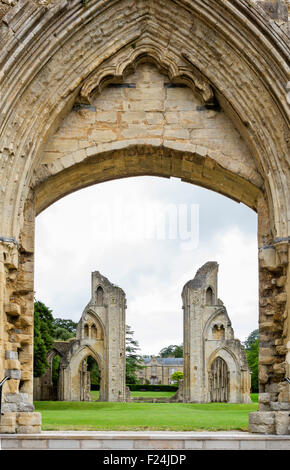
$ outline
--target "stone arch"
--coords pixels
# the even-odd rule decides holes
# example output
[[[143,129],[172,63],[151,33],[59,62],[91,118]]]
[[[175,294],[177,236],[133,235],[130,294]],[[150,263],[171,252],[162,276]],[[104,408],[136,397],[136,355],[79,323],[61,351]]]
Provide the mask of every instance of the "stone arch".
[[[34,392],[33,394],[34,400],[43,400],[52,401],[61,399],[62,389],[61,391],[62,385],[61,370],[60,372],[57,385],[53,383],[53,362],[57,355],[60,359],[60,367],[64,360],[64,356],[61,351],[57,347],[53,347],[47,354],[47,361],[48,365],[44,373],[41,377],[34,378]]]
[[[94,339],[95,339],[99,341],[105,341],[105,326],[103,322],[99,315],[91,309],[86,309],[85,312],[85,316],[86,320],[84,322],[84,329],[86,325],[89,327],[90,333],[90,337],[88,334],[86,338],[85,334],[83,339]],[[92,335],[92,327],[94,326],[96,334],[97,335],[93,338]],[[79,337],[82,337],[81,333]]]
[[[239,402],[238,389],[240,385],[241,377],[241,373],[238,359],[233,352],[229,348],[225,347],[220,347],[215,350],[211,355],[208,360],[207,371],[207,387],[209,391],[208,394],[208,401],[212,401],[210,381],[211,376],[212,372],[212,368],[215,360],[219,358],[219,359],[223,360],[226,365],[228,375],[227,382],[227,396],[225,401],[231,402],[232,403]]]
[[[288,163],[289,113],[287,94],[289,48],[286,35],[259,7],[244,0],[221,2],[214,0],[180,0],[177,13],[175,1],[161,0],[137,1],[133,0],[103,1],[92,0],[86,9],[81,2],[52,2],[46,8],[28,0],[8,10],[2,20],[1,33],[6,46],[2,48],[0,82],[1,89],[0,148],[3,163],[0,180],[3,194],[0,203],[1,277],[1,325],[9,318],[21,328],[26,327],[26,335],[32,343],[33,287],[33,224],[35,214],[69,192],[102,180],[96,168],[105,180],[141,174],[179,177],[215,190],[247,204],[259,213],[260,298],[260,335],[264,337],[266,346],[261,348],[260,383],[262,392],[272,392],[281,403],[290,403],[290,390],[284,378],[289,375],[289,295],[289,167]],[[112,165],[111,150],[96,153],[92,148],[84,156],[94,170],[90,180],[80,153],[71,154],[72,164],[63,169],[61,161],[54,165],[56,172],[52,176],[47,164],[41,165],[45,145],[74,105],[90,99],[96,82],[100,90],[110,70],[113,81],[146,57],[167,71],[172,80],[183,80],[183,72],[205,107],[218,104],[232,121],[249,149],[254,167],[245,171],[235,161],[231,167],[211,157],[207,148],[174,149],[175,158],[169,160],[163,157],[164,145],[159,143],[154,150],[155,155],[160,151],[156,169],[153,159],[139,158],[140,148],[135,151],[129,146],[124,154],[115,155],[118,168]],[[32,354],[24,344],[27,338],[22,337],[19,371],[23,371],[22,389],[32,398]],[[0,331],[0,373],[6,370],[5,350],[10,351],[9,339],[4,327]],[[51,200],[49,195],[54,182],[58,191]],[[61,192],[61,174],[67,184]],[[10,270],[18,273],[11,282]],[[141,147],[147,149],[148,143],[141,142]],[[19,316],[22,311],[28,312],[27,316]],[[269,401],[267,411],[273,411]],[[124,19],[120,21],[120,8]]]
[[[66,380],[68,380],[70,386],[66,387],[69,397],[64,398],[64,400],[75,401],[83,401],[84,399],[81,393],[81,376],[80,378],[81,368],[83,363],[88,356],[93,357],[97,363],[99,367],[101,375],[100,396],[101,402],[104,395],[104,382],[103,378],[104,370],[104,360],[99,353],[94,350],[89,344],[83,345],[77,349],[71,357],[69,366],[65,372]]]
[[[219,355],[214,360],[211,365],[209,376],[210,374],[209,381],[209,386],[210,402],[228,402],[229,396],[229,376],[227,364]]]
[[[224,314],[226,318],[227,316],[227,314],[224,307],[222,307],[217,310],[213,312],[211,316],[209,317],[204,326],[202,335],[203,339],[207,339],[209,336],[210,327],[214,325],[215,320],[219,315]],[[228,323],[231,327],[231,323],[228,317]]]
[[[166,36],[166,26],[173,33],[172,44],[176,41],[177,48],[173,46],[166,53],[172,56],[166,62],[177,65],[180,52],[185,64],[189,64],[194,72],[197,89],[202,90],[204,81],[212,87],[218,99],[234,117],[246,140],[254,150],[253,154],[257,159],[258,165],[264,173],[281,165],[276,155],[271,159],[269,153],[273,153],[273,148],[281,147],[282,155],[285,154],[284,138],[271,132],[276,126],[277,118],[276,110],[278,106],[278,115],[285,119],[287,112],[286,95],[283,100],[283,87],[286,76],[286,65],[277,57],[285,57],[286,44],[282,33],[277,36],[255,7],[246,7],[242,0],[235,0],[233,5],[218,5],[212,0],[211,8],[201,2],[190,2],[190,11],[183,1],[180,6],[185,16],[176,17],[174,2],[164,4],[164,0],[153,3],[130,5],[124,1],[116,2],[122,5],[128,15],[127,20],[121,27],[114,17],[118,10],[117,4],[111,7],[110,16],[112,23],[104,45],[95,24],[102,25],[106,29],[107,18],[94,1],[90,7],[90,21],[89,26],[83,21],[88,13],[82,10],[82,6],[71,8],[67,6],[60,12],[57,5],[52,5],[49,12],[42,12],[42,18],[31,24],[32,30],[37,27],[32,44],[40,46],[48,27],[61,28],[66,57],[66,61],[58,62],[58,51],[51,57],[55,66],[65,76],[65,68],[74,61],[78,65],[80,48],[86,52],[82,56],[82,73],[70,79],[54,82],[50,70],[44,70],[41,63],[34,61],[29,46],[24,41],[7,61],[7,69],[13,66],[13,58],[19,65],[19,73],[24,71],[28,64],[24,61],[27,53],[31,54],[30,71],[38,79],[44,79],[50,83],[50,104],[42,87],[42,107],[38,107],[38,112],[43,118],[37,122],[38,133],[49,135],[56,127],[61,111],[67,109],[74,94],[79,91],[80,85],[101,65],[105,68],[108,58],[125,49],[132,52],[132,41],[135,49],[143,44],[142,26],[149,41],[145,44],[143,53],[153,54],[151,45],[153,37],[155,45],[162,51],[162,41]],[[22,99],[21,88],[27,86],[29,81],[16,82],[13,74],[7,72],[3,95],[4,100],[9,92],[14,102],[14,106],[5,124],[11,119],[14,111]],[[270,115],[259,128],[261,117],[258,113],[258,102],[256,94],[257,85],[261,91],[261,99],[263,103],[273,102],[273,108],[264,106],[264,112]],[[234,28],[236,39],[231,41],[232,66],[227,63],[228,55],[222,53],[229,47],[230,28]],[[63,21],[69,24],[73,14],[75,33],[63,30]],[[265,179],[269,198],[278,186],[274,180],[270,183]],[[29,2],[22,9],[22,21],[25,22],[31,14]],[[195,34],[188,37],[184,30],[184,21],[189,25],[194,24]],[[276,146],[269,145],[265,149],[263,131],[272,141],[276,140]],[[154,26],[143,20],[149,16],[154,20],[159,32],[157,36]],[[276,55],[269,49],[268,40],[270,34],[276,49]],[[279,226],[281,222],[277,212],[278,208],[272,205],[273,215]],[[59,103],[51,103],[51,92],[58,89],[55,95]],[[90,43],[90,50],[85,49],[89,37],[88,30],[94,38]],[[257,60],[254,45],[259,40],[260,52]],[[166,55],[163,51],[162,55],[155,53],[155,60],[160,62]],[[204,55],[211,58],[211,68],[207,67]],[[13,23],[13,9],[9,16],[8,26]],[[279,173],[281,188],[285,187],[285,182]],[[18,190],[18,203],[25,202]],[[248,85],[241,88],[240,83],[241,77]],[[32,135],[30,131],[30,138],[26,137],[25,144],[31,143]],[[36,138],[33,148],[34,153],[39,145]],[[216,17],[222,17],[226,21],[217,23]],[[26,170],[32,161],[30,157],[26,163]],[[55,47],[59,40],[57,34],[54,38]],[[26,172],[23,172],[22,182],[27,179]],[[7,77],[12,77],[14,89],[10,88],[12,84]],[[50,120],[44,111],[46,106],[50,116]],[[278,75],[274,80],[271,70]],[[8,190],[5,200],[12,195]],[[258,139],[254,137],[255,131],[259,133]],[[283,236],[279,229],[276,236]],[[93,61],[94,47],[97,53]],[[283,122],[279,128],[284,132]],[[166,15],[161,14],[165,7]],[[138,20],[134,17],[138,11]],[[269,61],[274,64],[269,68]],[[247,35],[243,35],[246,28]],[[251,123],[255,123],[255,130]],[[15,82],[20,84],[15,87]]]
[[[212,334],[214,339],[219,340],[223,340],[225,337],[225,329],[223,324],[214,324],[212,328]]]

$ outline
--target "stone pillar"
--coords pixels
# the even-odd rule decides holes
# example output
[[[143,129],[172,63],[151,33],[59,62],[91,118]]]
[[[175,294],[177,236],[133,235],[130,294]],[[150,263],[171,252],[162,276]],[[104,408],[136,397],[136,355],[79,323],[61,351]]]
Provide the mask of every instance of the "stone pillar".
[[[107,307],[107,341],[106,345],[107,363],[106,367],[107,371],[107,383],[108,401],[126,401],[125,376],[126,365],[125,364],[126,359],[125,356],[125,305],[124,307],[125,297],[123,292],[120,288],[111,289],[111,290],[107,300],[109,304]]]
[[[6,243],[2,243],[0,252],[1,256],[0,267],[0,304],[1,326],[0,333],[1,337],[0,346],[0,369],[5,376],[9,375],[11,379],[4,384],[2,410],[5,415],[1,417],[0,432],[38,433],[41,429],[41,413],[34,413],[33,398],[33,312],[34,294],[33,287],[34,265],[34,201],[32,196],[26,203],[22,231],[18,241],[12,239]]]
[[[285,378],[289,376],[289,365],[290,361],[289,352],[289,290],[290,286],[289,259],[289,239],[274,238],[269,228],[269,217],[266,202],[261,199],[258,205],[259,271],[259,338],[260,342],[259,353],[259,411],[249,415],[249,431],[268,434],[289,434],[290,393],[290,387]]]

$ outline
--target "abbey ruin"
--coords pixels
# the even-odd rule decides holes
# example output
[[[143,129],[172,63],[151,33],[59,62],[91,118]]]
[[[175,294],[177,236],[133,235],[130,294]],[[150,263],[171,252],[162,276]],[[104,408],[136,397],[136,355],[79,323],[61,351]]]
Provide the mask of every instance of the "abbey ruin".
[[[207,262],[197,272],[193,280],[188,281],[183,288],[182,295],[184,314],[184,376],[183,393],[185,402],[196,402],[200,403],[215,402],[247,403],[251,402],[250,396],[251,380],[250,373],[246,358],[245,351],[239,340],[235,339],[229,316],[223,303],[218,297],[218,264],[214,262]]]
[[[40,431],[41,417],[33,408],[33,311],[34,289],[34,224],[36,216],[57,200],[78,189],[97,183],[130,176],[151,175],[168,178],[173,177],[210,189],[245,204],[256,212],[258,217],[259,301],[259,336],[260,340],[259,369],[259,411],[250,414],[249,430],[256,433],[288,434],[290,406],[290,352],[289,183],[290,179],[289,152],[289,0],[283,0],[101,0],[0,0],[0,192],[0,377],[12,377],[4,385],[0,432],[5,433],[36,433]]]
[[[100,390],[100,401],[126,401],[125,385],[125,317],[126,301],[125,294],[122,289],[114,285],[97,271],[92,273],[91,299],[84,311],[78,324],[76,338],[69,341],[55,341],[53,349],[49,352],[48,359],[49,366],[43,377],[34,379],[34,400],[86,401],[90,401],[90,374],[87,370],[85,360],[89,356],[95,359],[99,367],[101,377]],[[59,378],[56,392],[52,382],[52,364],[54,356],[59,354],[60,360]]]
[[[152,358],[143,360],[147,368],[139,370],[139,377],[144,382],[147,376],[152,384],[169,383],[172,371],[184,369],[184,380],[177,395],[168,401],[182,401],[186,403],[228,402],[233,403],[251,403],[250,394],[251,379],[244,349],[239,340],[235,339],[230,320],[225,307],[217,295],[218,267],[217,262],[208,262],[197,271],[195,278],[186,284],[182,292],[184,315],[184,359],[166,358]],[[126,365],[125,361],[126,299],[124,291],[113,284],[96,270],[92,275],[91,299],[84,311],[78,324],[76,338],[65,341],[55,341],[53,348],[48,354],[48,366],[44,376],[34,379],[34,400],[83,401],[90,401],[90,373],[87,369],[85,359],[90,356],[96,360],[100,371],[100,390],[99,401],[130,401],[129,393],[125,388]],[[53,359],[57,354],[60,358],[58,382],[56,388],[53,383]]]

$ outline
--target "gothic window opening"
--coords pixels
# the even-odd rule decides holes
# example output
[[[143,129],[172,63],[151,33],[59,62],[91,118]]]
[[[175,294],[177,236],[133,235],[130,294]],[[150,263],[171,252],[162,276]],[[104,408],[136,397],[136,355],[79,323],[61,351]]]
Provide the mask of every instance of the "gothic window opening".
[[[101,286],[100,285],[97,289],[96,294],[97,304],[98,306],[102,306],[103,305],[104,297],[104,292]]]
[[[207,291],[206,292],[206,305],[213,305],[213,291],[211,287],[208,287]]]
[[[89,327],[86,323],[84,326],[84,337],[88,338],[89,336]]]
[[[223,340],[225,337],[225,329],[223,325],[219,325],[215,324],[212,329],[212,333],[213,339],[218,340]]]
[[[91,327],[91,338],[93,339],[97,339],[97,329],[94,323]]]

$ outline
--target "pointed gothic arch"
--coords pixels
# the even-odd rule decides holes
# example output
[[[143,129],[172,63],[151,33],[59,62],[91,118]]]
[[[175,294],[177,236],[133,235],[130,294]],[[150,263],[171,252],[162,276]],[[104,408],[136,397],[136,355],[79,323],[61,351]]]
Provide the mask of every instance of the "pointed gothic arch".
[[[63,196],[82,187],[105,180],[143,174],[176,177],[214,190],[246,204],[258,213],[258,226],[261,298],[272,297],[271,309],[260,302],[260,334],[266,336],[273,347],[260,347],[260,356],[272,357],[268,364],[260,364],[260,385],[266,393],[279,383],[274,399],[290,403],[289,385],[283,379],[289,375],[289,277],[289,168],[288,162],[289,120],[289,106],[287,99],[288,65],[289,49],[285,33],[277,24],[273,24],[261,8],[244,0],[221,2],[214,0],[180,0],[177,13],[176,1],[150,0],[146,2],[98,0],[91,0],[85,9],[81,2],[51,2],[46,8],[28,0],[8,8],[0,26],[5,43],[1,53],[0,146],[3,163],[1,170],[0,226],[1,294],[0,324],[5,325],[10,320],[26,328],[31,346],[33,335],[33,240],[35,215]],[[90,102],[96,90],[103,93],[102,82],[111,72],[113,81],[126,79],[126,72],[140,63],[141,56],[147,61],[146,56],[168,74],[171,81],[183,81],[183,74],[202,101],[201,108],[217,104],[236,128],[250,155],[247,161],[195,144],[159,142],[138,138],[126,142],[95,143],[86,148],[77,147],[62,158],[44,156],[45,147],[65,118],[86,100]],[[32,402],[32,353],[22,340],[19,371],[23,374],[23,386],[29,398],[27,405]],[[4,325],[0,330],[0,372],[7,370],[6,355],[13,347]],[[119,21],[120,8],[126,20]]]

